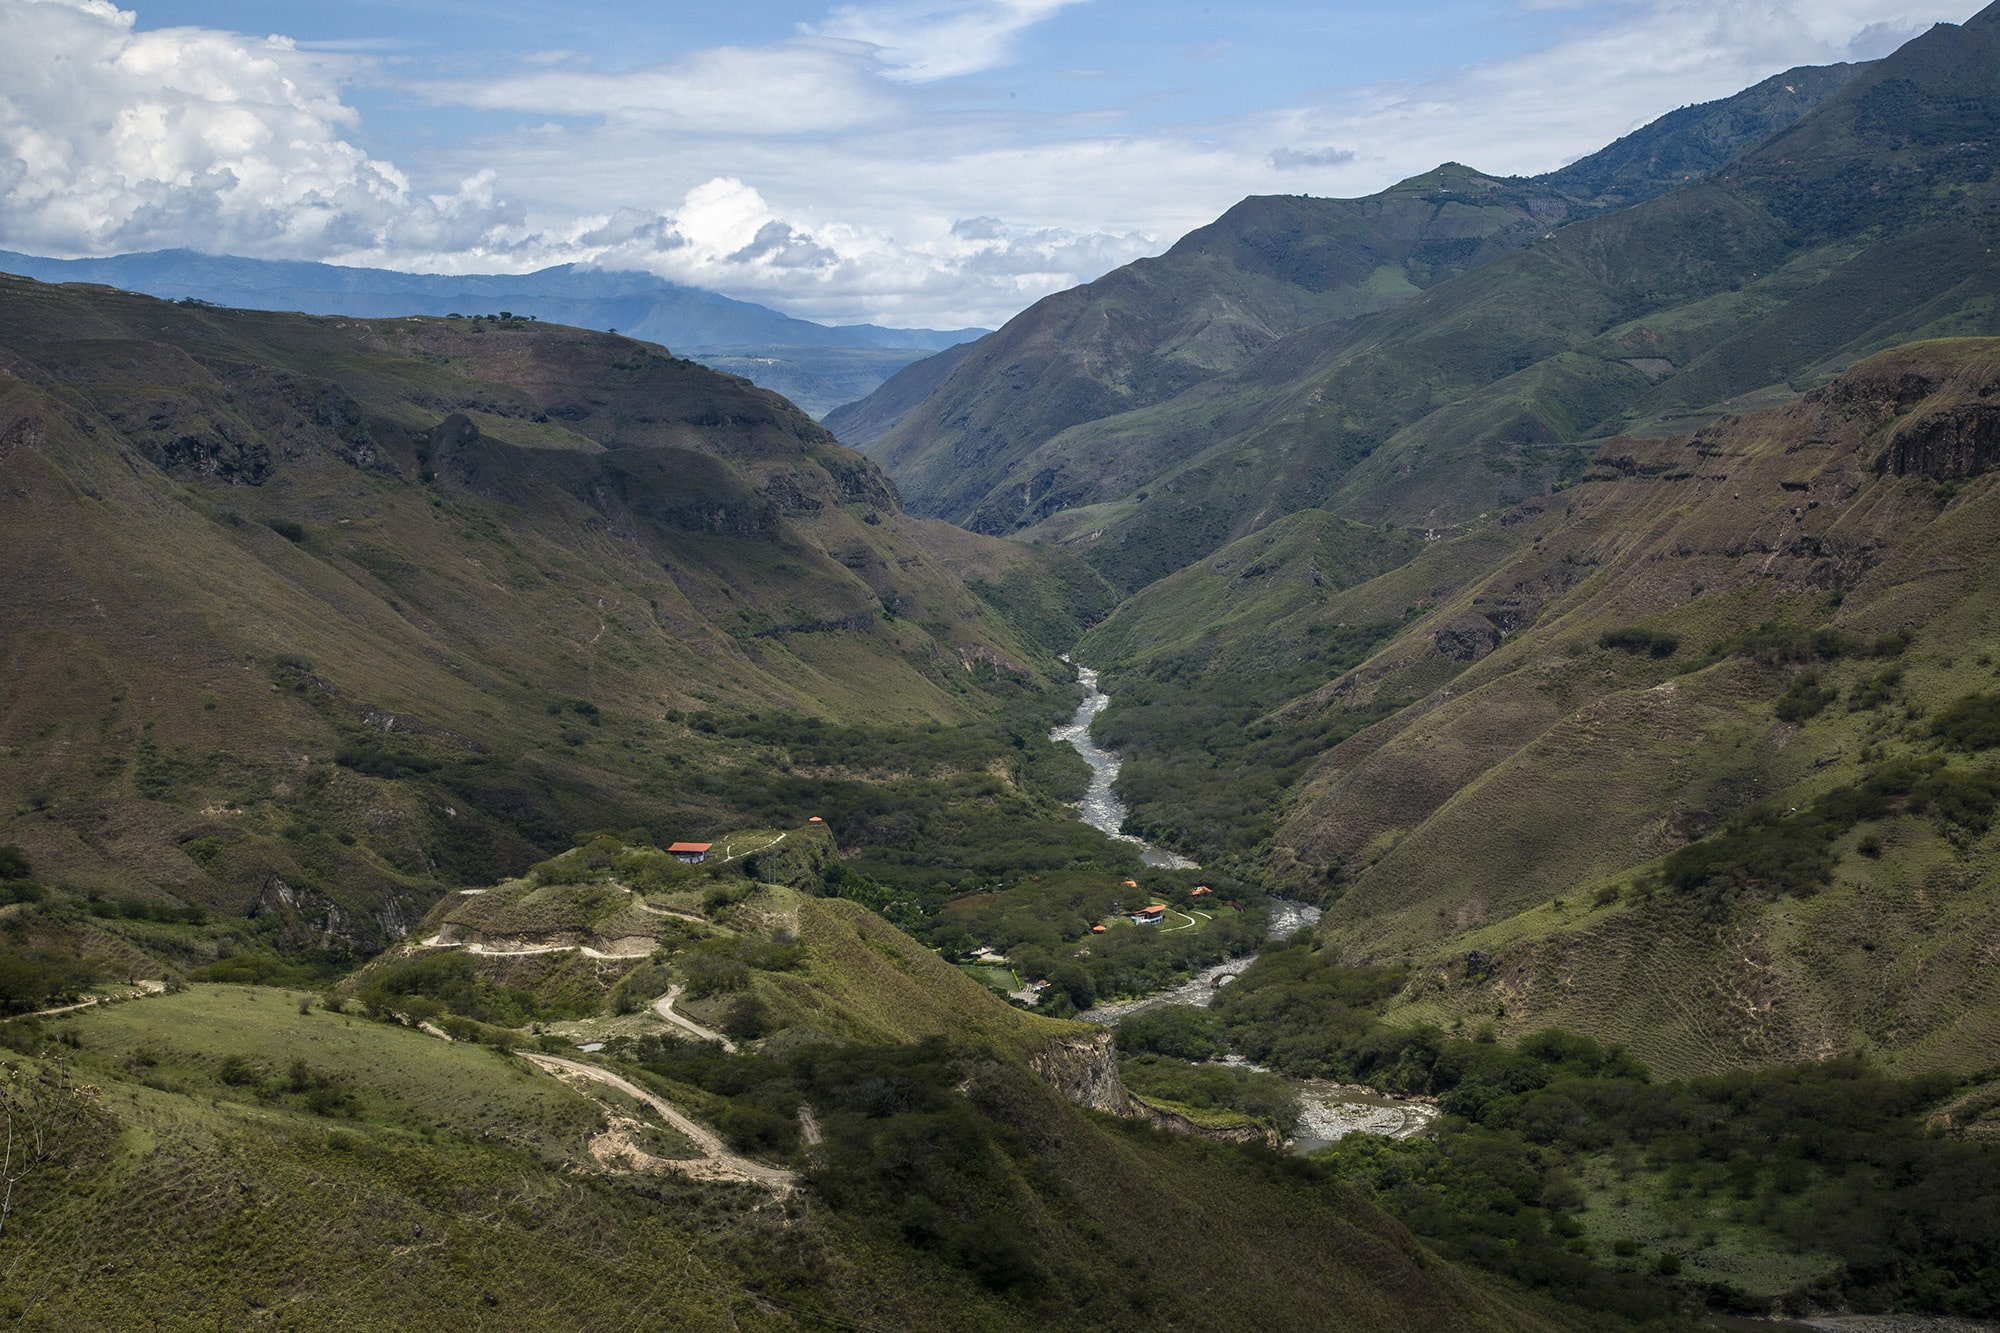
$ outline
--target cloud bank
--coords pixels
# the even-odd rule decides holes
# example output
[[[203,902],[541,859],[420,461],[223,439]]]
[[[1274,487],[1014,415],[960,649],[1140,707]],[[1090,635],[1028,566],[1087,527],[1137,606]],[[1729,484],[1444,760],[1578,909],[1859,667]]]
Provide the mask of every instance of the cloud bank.
[[[569,261],[640,270],[827,320],[939,325],[1000,322],[1033,300],[1154,252],[1251,192],[1363,194],[1451,158],[1504,174],[1547,171],[1683,103],[1725,95],[1793,64],[1876,58],[1937,20],[1965,18],[1966,0],[1517,0],[1525,8],[1560,9],[1565,26],[1537,48],[1422,81],[1334,90],[1217,119],[1182,120],[1098,77],[1103,100],[1052,112],[1006,99],[990,81],[1015,69],[1033,34],[1089,0],[959,0],[843,5],[780,41],[695,49],[640,68],[604,72],[555,51],[484,77],[443,79],[352,45],[337,51],[195,27],[140,31],[137,15],[100,0],[0,0],[0,246],[62,257],[173,247],[439,271],[516,271]],[[479,126],[394,162],[373,153],[348,91],[357,78],[475,117]]]

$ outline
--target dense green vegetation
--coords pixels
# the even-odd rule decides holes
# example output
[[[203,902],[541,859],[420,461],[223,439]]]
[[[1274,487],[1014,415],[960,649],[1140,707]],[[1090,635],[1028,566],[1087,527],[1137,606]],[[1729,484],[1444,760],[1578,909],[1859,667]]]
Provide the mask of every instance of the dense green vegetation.
[[[982,946],[1005,955],[1023,981],[1046,979],[1059,994],[1043,1004],[1057,1014],[1089,1007],[1097,1000],[1153,992],[1209,964],[1252,951],[1264,938],[1269,925],[1262,895],[1235,881],[1187,872],[1143,870],[1131,882],[1096,868],[1017,877],[948,899],[920,934],[939,948],[959,958]],[[1154,902],[1170,906],[1171,917],[1160,925],[1135,926],[1126,914]]]
[[[1357,711],[1317,710],[1301,720],[1272,720],[1267,713],[1359,662],[1400,626],[1393,622],[1350,627],[1315,626],[1310,648],[1284,670],[1265,672],[1214,671],[1197,655],[1177,655],[1149,661],[1140,669],[1115,672],[1108,685],[1113,701],[1092,724],[1092,739],[1121,756],[1118,790],[1130,809],[1126,830],[1208,861],[1248,852],[1267,839],[1281,820],[1286,793],[1324,751],[1395,710],[1403,701],[1385,701]]]
[[[1387,1025],[1378,1010],[1406,979],[1395,969],[1342,968],[1327,952],[1300,945],[1270,951],[1208,1009],[1164,1006],[1123,1020],[1117,1034],[1134,1087],[1197,1104],[1251,1109],[1230,1087],[1237,1069],[1199,1062],[1233,1050],[1280,1071],[1438,1096],[1445,1115],[1437,1135],[1394,1141],[1355,1135],[1313,1155],[1451,1255],[1589,1307],[1641,1317],[1670,1310],[1675,1299],[1649,1278],[1668,1277],[1713,1307],[1750,1313],[1779,1297],[1798,1314],[1835,1304],[1865,1311],[1904,1309],[1983,1317],[2000,1311],[2000,1227],[1983,1201],[2000,1182],[2000,1151],[1949,1131],[1981,1115],[1993,1099],[1964,1098],[1940,1121],[1935,1113],[1963,1085],[1949,1074],[1894,1078],[1853,1057],[1662,1083],[1626,1053],[1578,1034],[1541,1030],[1512,1043]],[[1741,1286],[1745,1255],[1792,1276],[1777,1285]]]
[[[1989,1145],[1927,1130],[1924,1117],[1954,1088],[1949,1076],[1893,1079],[1852,1058],[1658,1085],[1634,1067],[1589,1073],[1539,1060],[1526,1087],[1463,1089],[1445,1103],[1455,1117],[1436,1139],[1346,1141],[1315,1154],[1450,1254],[1584,1300],[1632,1290],[1605,1282],[1604,1269],[1679,1275],[1716,1307],[1747,1313],[1767,1309],[1774,1295],[1796,1314],[1835,1304],[1869,1313],[1897,1309],[1985,1318],[2000,1311],[2000,1231],[1986,1202],[2000,1183],[2000,1155]],[[1747,1291],[1727,1280],[1703,1280],[1704,1254],[1726,1230],[1733,1245],[1821,1257],[1810,1280],[1781,1291]],[[1630,1239],[1634,1220],[1649,1214],[1667,1245],[1648,1254]]]
[[[71,1000],[99,980],[102,974],[90,961],[65,951],[0,944],[0,1014],[21,1013]]]
[[[690,720],[695,731],[735,743],[741,764],[690,771],[683,778],[689,789],[718,798],[756,822],[791,828],[816,815],[824,819],[844,846],[862,851],[849,867],[855,874],[893,886],[904,896],[926,889],[941,876],[1000,875],[1019,870],[1058,868],[1081,859],[1119,865],[1129,854],[1075,819],[1068,805],[1087,788],[1088,768],[1072,749],[1049,742],[1048,728],[1073,705],[1060,695],[1018,695],[998,722],[922,729],[838,725],[794,714],[698,715]]]
[[[521,1027],[536,1018],[573,1016],[562,1007],[551,1008],[529,992],[495,983],[481,975],[474,959],[462,953],[434,953],[391,963],[371,972],[359,992],[362,1002],[374,1011],[403,1015],[412,1022],[434,1018],[447,1011],[477,1022],[504,1027]]]
[[[2000,746],[2000,694],[1975,694],[1963,697],[1943,709],[1930,723],[1929,733],[1957,750],[1980,751]]]
[[[1282,1135],[1290,1135],[1300,1114],[1300,1096],[1286,1080],[1265,1072],[1225,1064],[1191,1064],[1181,1059],[1141,1053],[1123,1056],[1118,1063],[1121,1078],[1128,1090],[1157,1105],[1163,1104],[1176,1111],[1233,1112]]]
[[[1197,1060],[1233,1052],[1287,1076],[1359,1083],[1399,1094],[1478,1096],[1484,1088],[1539,1086],[1554,1068],[1573,1074],[1636,1074],[1640,1067],[1618,1048],[1604,1049],[1588,1037],[1549,1032],[1511,1046],[1496,1042],[1489,1031],[1474,1040],[1428,1028],[1397,1027],[1381,1020],[1380,1009],[1410,980],[1405,968],[1343,966],[1336,955],[1304,939],[1266,949],[1234,982],[1220,989],[1209,1007],[1163,1006],[1125,1018],[1117,1029],[1121,1049]]]
[[[1742,895],[1809,896],[1830,881],[1835,868],[1834,843],[1858,825],[1901,814],[1930,816],[1945,834],[1985,832],[2000,801],[2000,769],[1953,766],[1936,757],[1901,761],[1875,768],[1863,781],[1825,793],[1804,810],[1759,806],[1735,818],[1722,832],[1671,853],[1659,869],[1659,882],[1671,890],[1715,905]]]

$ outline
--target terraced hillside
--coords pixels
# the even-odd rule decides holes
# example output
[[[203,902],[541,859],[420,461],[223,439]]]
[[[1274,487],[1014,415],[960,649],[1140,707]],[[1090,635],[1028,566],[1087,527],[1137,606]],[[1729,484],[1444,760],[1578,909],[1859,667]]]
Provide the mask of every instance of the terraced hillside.
[[[1412,1017],[1501,1021],[1504,1031],[1556,1022],[1622,1041],[1656,1068],[1682,1073],[1867,1048],[1917,1068],[1982,1069],[2000,1054],[2000,1005],[1982,961],[1995,946],[1992,739],[1978,724],[1999,688],[1993,533],[2000,511],[1988,455],[2000,448],[1987,403],[2000,391],[2000,341],[1919,343],[1869,360],[1792,406],[1720,421],[1690,436],[1618,440],[1599,451],[1575,486],[1509,510],[1473,535],[1430,543],[1409,564],[1342,590],[1313,574],[1318,528],[1293,520],[1139,595],[1085,640],[1088,660],[1121,664],[1132,711],[1106,718],[1164,773],[1149,819],[1168,809],[1212,811],[1290,745],[1302,762],[1293,798],[1260,853],[1268,872],[1329,900],[1324,936],[1350,958],[1422,964],[1405,1000]],[[1167,710],[1188,680],[1231,680],[1260,712],[1234,754],[1204,755]],[[1342,625],[1378,627],[1345,670],[1322,669]],[[1196,850],[1224,835],[1193,821],[1179,831]],[[1203,640],[1188,625],[1191,603],[1221,632]]]

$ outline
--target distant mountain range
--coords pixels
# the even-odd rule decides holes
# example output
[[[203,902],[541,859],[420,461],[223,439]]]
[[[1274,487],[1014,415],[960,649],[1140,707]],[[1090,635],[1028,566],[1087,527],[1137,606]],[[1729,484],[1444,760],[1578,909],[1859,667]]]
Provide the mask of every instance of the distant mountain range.
[[[0,271],[54,283],[95,283],[171,299],[195,299],[236,308],[359,316],[516,314],[663,343],[675,352],[783,393],[815,416],[866,395],[898,369],[931,353],[980,337],[986,330],[893,329],[868,324],[827,326],[793,318],[763,306],[672,283],[651,274],[563,265],[526,274],[442,275],[210,255],[179,249],[94,259],[60,260],[0,251]]]
[[[1510,323],[1515,305],[1547,306],[1560,323],[1573,291],[1521,255],[1590,219],[1672,215],[1731,160],[1820,107],[1875,67],[1840,65],[1789,70],[1725,100],[1680,109],[1562,170],[1535,178],[1498,178],[1452,162],[1364,199],[1252,196],[1167,251],[1035,304],[988,339],[908,367],[865,401],[843,407],[825,419],[841,440],[871,453],[894,478],[913,509],[987,532],[1069,542],[1130,592],[1280,513],[1325,502],[1337,475],[1439,409],[1560,350],[1546,340],[1530,346]],[[1480,291],[1489,280],[1510,283],[1491,328],[1412,351],[1408,364],[1355,354],[1409,323],[1428,341],[1433,291]],[[1268,474],[1280,451],[1246,444],[1273,429],[1317,442],[1301,454],[1312,476]],[[1462,382],[1455,363],[1460,351],[1497,350],[1507,365],[1481,364]],[[1642,390],[1662,371],[1626,365],[1645,349],[1620,352],[1615,369]],[[1281,424],[1314,413],[1339,419],[1304,436]],[[1572,439],[1604,414],[1589,413],[1548,436]],[[1667,305],[1688,285],[1669,271],[1657,291]],[[1668,223],[1660,258],[1671,269],[1678,223]],[[1618,263],[1645,266],[1652,238]],[[1467,497],[1473,514],[1492,505],[1494,496]],[[1328,471],[1331,442],[1348,454]],[[1749,281],[1759,262],[1722,281]],[[1648,298],[1621,299],[1637,315]]]

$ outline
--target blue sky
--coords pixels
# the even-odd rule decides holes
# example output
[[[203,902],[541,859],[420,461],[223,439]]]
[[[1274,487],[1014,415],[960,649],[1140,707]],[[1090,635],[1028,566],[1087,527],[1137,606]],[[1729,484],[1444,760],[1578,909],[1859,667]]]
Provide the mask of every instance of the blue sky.
[[[1791,65],[1877,57],[1936,21],[1962,21],[1977,7],[1964,0],[1454,0],[1417,4],[1067,0],[551,4],[535,0],[127,0],[0,0],[0,246],[48,254],[97,254],[172,246],[439,271],[517,270],[568,261],[641,268],[818,319],[946,326],[997,323],[1038,297],[1162,248],[1248,193],[1364,194],[1447,159],[1514,174],[1554,168],[1677,106],[1725,95]]]

